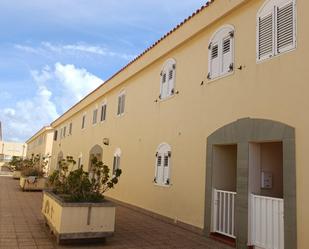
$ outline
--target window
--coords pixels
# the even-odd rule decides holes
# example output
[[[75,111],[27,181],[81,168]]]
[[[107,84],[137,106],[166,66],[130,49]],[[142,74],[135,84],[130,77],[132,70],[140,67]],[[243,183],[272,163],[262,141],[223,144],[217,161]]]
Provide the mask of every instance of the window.
[[[81,154],[78,158],[78,163],[77,164],[78,168],[81,168],[82,164],[82,156]]]
[[[296,47],[296,23],[295,4],[295,0],[267,0],[259,11],[257,17],[257,61],[261,61],[291,50]]]
[[[210,80],[232,73],[234,68],[234,27],[228,25],[221,28],[215,33],[211,39],[208,47],[209,49],[209,65],[208,74],[207,78]]]
[[[69,125],[69,135],[72,135],[72,121]]]
[[[116,170],[119,169],[120,169],[120,161],[121,151],[118,147],[118,150],[117,148],[114,154],[113,165],[113,174],[115,175]]]
[[[176,62],[174,59],[170,59],[166,61],[161,71],[161,77],[160,94],[159,98],[162,99],[164,99],[168,97],[173,95],[175,91],[174,89],[176,72]]]
[[[54,133],[54,141],[57,141],[58,134],[58,130],[55,130]]]
[[[82,117],[82,123],[81,128],[84,129],[85,127],[86,119],[86,115],[85,113]]]
[[[170,174],[171,154],[171,148],[169,144],[163,143],[164,144],[160,144],[157,150],[156,156],[155,175],[154,181],[156,184],[163,185],[170,185]]]
[[[66,135],[66,125],[63,129],[63,137],[67,136]]]
[[[91,123],[96,124],[97,122],[97,117],[98,109],[95,109],[93,112],[93,122]]]
[[[123,114],[124,114],[125,104],[125,92],[123,91],[119,94],[118,99],[118,104],[117,115],[119,116]]]
[[[63,128],[61,128],[60,131],[60,139],[64,138],[63,137]]]
[[[100,121],[102,122],[106,120],[106,110],[107,106],[105,102],[104,104],[102,104],[101,108],[101,112]]]

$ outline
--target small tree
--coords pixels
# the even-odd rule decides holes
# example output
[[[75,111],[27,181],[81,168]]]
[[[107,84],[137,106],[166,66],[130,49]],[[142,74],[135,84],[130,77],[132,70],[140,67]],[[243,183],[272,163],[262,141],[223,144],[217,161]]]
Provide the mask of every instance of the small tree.
[[[119,168],[113,173],[115,174],[110,174],[109,167],[95,157],[92,161],[92,166],[89,173],[83,170],[83,164],[79,169],[73,170],[74,166],[76,163],[73,157],[69,156],[59,162],[59,170],[55,170],[49,178],[49,184],[51,187],[53,192],[61,197],[64,201],[75,202],[98,202],[103,201],[104,197],[104,193],[115,186],[118,182],[118,180],[122,172]]]
[[[23,160],[22,158],[17,156],[13,156],[11,160],[8,164],[11,170],[21,171],[23,168]]]
[[[13,157],[9,164],[11,168],[11,169],[21,171],[22,175],[25,176],[33,176],[42,177],[44,174],[44,170],[48,163],[48,161],[49,157],[43,157],[41,160],[41,156],[32,154],[30,158],[23,159],[19,157]]]

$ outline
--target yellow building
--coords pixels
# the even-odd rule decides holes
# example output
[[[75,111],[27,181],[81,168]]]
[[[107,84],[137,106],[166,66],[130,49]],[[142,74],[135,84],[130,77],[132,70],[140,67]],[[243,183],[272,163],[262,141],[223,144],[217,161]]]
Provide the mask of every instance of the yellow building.
[[[20,157],[22,158],[26,156],[27,148],[26,144],[24,143],[14,142],[0,141],[0,166],[2,166],[5,162],[9,162],[12,158],[13,156]]]
[[[32,155],[39,155],[41,159],[42,158],[48,158],[52,155],[53,137],[53,128],[49,126],[45,126],[36,133],[30,138],[26,141],[27,147],[27,158],[31,158]],[[50,161],[45,169],[48,174],[50,166]]]
[[[246,248],[251,245],[260,248],[308,249],[309,213],[309,195],[305,193],[309,186],[309,176],[307,151],[309,147],[308,127],[309,121],[307,114],[309,107],[309,72],[306,60],[309,55],[309,43],[308,17],[309,2],[304,0],[217,0],[208,3],[163,37],[134,60],[52,123],[55,130],[52,157],[52,167],[57,168],[57,161],[67,155],[72,156],[87,169],[91,157],[96,155],[112,168],[120,167],[123,171],[119,185],[107,196],[165,218],[166,220],[210,236],[222,235],[235,239],[237,248]]]

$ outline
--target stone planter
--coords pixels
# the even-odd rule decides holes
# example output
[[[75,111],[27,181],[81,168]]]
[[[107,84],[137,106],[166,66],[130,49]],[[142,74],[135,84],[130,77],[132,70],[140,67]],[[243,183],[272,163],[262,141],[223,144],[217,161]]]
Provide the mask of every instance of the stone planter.
[[[56,195],[49,191],[44,191],[43,200],[42,213],[48,226],[55,235],[58,243],[65,241],[77,239],[89,239],[93,240],[102,239],[112,236],[114,232],[115,222],[115,206],[111,201],[106,201],[99,203],[70,203],[64,202]]]
[[[21,175],[21,171],[19,171],[15,170],[15,172],[14,170],[12,175],[13,179],[20,179]]]
[[[35,180],[34,181],[33,177],[29,177],[21,176],[20,179],[20,186],[23,191],[41,191],[44,189],[45,189],[46,182],[46,178],[41,177],[39,178],[35,178]]]

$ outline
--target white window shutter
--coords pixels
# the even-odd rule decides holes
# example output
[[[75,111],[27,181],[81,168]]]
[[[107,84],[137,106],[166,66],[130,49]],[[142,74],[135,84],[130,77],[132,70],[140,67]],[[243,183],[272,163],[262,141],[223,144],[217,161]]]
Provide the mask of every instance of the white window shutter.
[[[168,96],[170,96],[174,94],[174,86],[175,70],[171,68],[168,71],[168,84],[167,89],[168,87],[167,91],[169,92],[167,92]]]
[[[120,115],[121,113],[121,96],[118,96],[118,104],[117,115]]]
[[[164,154],[163,161],[163,183],[165,184],[169,184],[169,172],[170,164],[170,160],[168,152]]]
[[[229,34],[229,36],[223,39],[222,44],[222,69],[221,69],[223,74],[230,72],[233,70],[233,59],[232,48],[233,44],[232,43],[233,41],[231,36]]]
[[[219,71],[220,60],[219,59],[219,46],[217,42],[216,44],[212,44],[210,51],[210,78],[214,78],[218,77],[220,72]]]
[[[123,94],[121,100],[122,98],[121,109],[121,113],[124,113],[125,107],[125,94]]]
[[[162,154],[159,153],[157,157],[156,173],[156,183],[161,184],[163,183],[163,169],[162,165],[163,163],[163,159]]]
[[[117,161],[117,157],[115,156],[114,155],[113,164],[113,175],[115,173]]]
[[[258,59],[260,60],[264,59],[269,58],[274,55],[274,16],[273,12],[272,12],[262,17],[260,17],[258,21]]]
[[[168,93],[168,81],[167,74],[164,70],[162,77],[161,92],[161,99],[165,99],[163,98],[167,97]]]
[[[106,118],[106,104],[103,104],[101,107],[101,114],[100,121],[104,121]]]
[[[289,50],[295,46],[295,40],[294,9],[294,4],[292,1],[280,7],[277,7],[277,52],[280,53],[284,52],[288,50]]]

